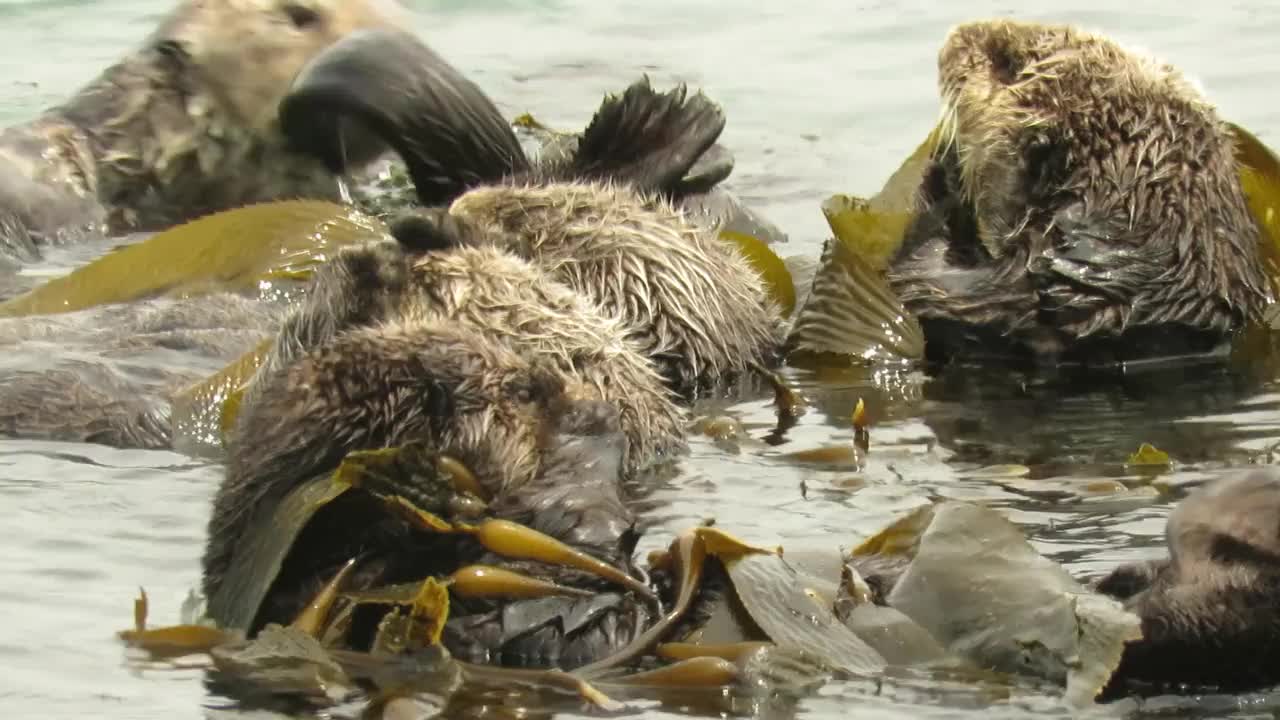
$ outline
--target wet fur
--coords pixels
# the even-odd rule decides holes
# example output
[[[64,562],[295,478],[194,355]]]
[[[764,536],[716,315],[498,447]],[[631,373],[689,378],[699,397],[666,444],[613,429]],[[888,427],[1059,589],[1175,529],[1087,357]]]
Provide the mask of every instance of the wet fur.
[[[1258,314],[1271,299],[1258,252],[1258,228],[1247,208],[1236,173],[1231,136],[1214,109],[1173,67],[1127,51],[1107,39],[1069,27],[1007,21],[985,21],[958,26],[950,33],[939,55],[939,81],[944,103],[941,147],[921,189],[918,216],[887,276],[908,309],[920,317],[932,344],[931,354],[1012,353],[1050,361],[1087,359],[1097,351],[1117,357],[1205,350]]]
[[[1152,694],[1174,691],[1245,692],[1280,684],[1280,559],[1280,473],[1274,468],[1254,470],[1215,481],[1182,500],[1170,515],[1166,532],[1170,558],[1121,566],[1097,583],[1097,590],[1121,600],[1142,619],[1143,640],[1130,643],[1105,695],[1114,697],[1129,693]]]
[[[268,337],[280,320],[276,307],[234,294],[216,294],[193,299],[156,299],[56,315],[0,319],[0,371],[0,434],[29,438],[98,443],[118,447],[167,448],[171,445],[170,404],[173,394],[198,381]]]
[[[209,212],[257,201],[289,197],[337,198],[335,178],[313,157],[289,151],[275,120],[276,107],[298,71],[314,55],[354,28],[390,24],[402,16],[391,0],[344,2],[333,0],[189,0],[177,6],[138,50],[114,65],[64,103],[28,123],[0,132],[0,229],[0,253],[20,259],[36,258],[42,245],[100,231],[119,233],[162,228]]]
[[[754,366],[775,366],[786,329],[781,313],[767,295],[759,275],[735,249],[712,232],[688,222],[682,213],[665,201],[641,195],[625,185],[575,182],[538,185],[500,185],[472,190],[454,202],[448,213],[475,228],[467,237],[470,243],[496,245],[529,259],[626,322],[632,337],[658,366],[672,388],[686,396],[742,376]]]
[[[220,611],[218,592],[241,537],[263,507],[268,509],[299,483],[334,469],[348,452],[419,441],[461,460],[487,486],[492,514],[527,524],[621,567],[629,567],[634,521],[619,492],[623,477],[683,448],[682,415],[651,365],[627,338],[624,326],[532,264],[493,248],[458,247],[426,253],[409,252],[393,241],[345,249],[318,272],[304,305],[287,319],[265,363],[246,394],[240,420],[230,442],[231,463],[216,497],[205,561],[205,588],[216,620]],[[471,542],[414,551],[392,519],[377,516],[367,528],[354,515],[323,534],[301,538],[256,624],[288,618],[355,547],[373,556],[375,569],[361,583],[385,582],[416,569],[420,576],[487,559]],[[555,618],[575,616],[578,601],[560,599],[562,612],[551,611],[542,630],[513,639],[503,631],[519,604],[472,604],[458,610],[450,647],[470,657],[498,651],[539,665],[565,654],[587,661],[606,640],[611,647],[627,639],[636,628],[634,601],[618,596],[607,611],[609,622],[555,630]],[[553,571],[558,580],[596,588],[600,584],[572,572]],[[533,575],[552,572],[535,564],[513,563]],[[488,557],[489,562],[512,568],[512,561]]]

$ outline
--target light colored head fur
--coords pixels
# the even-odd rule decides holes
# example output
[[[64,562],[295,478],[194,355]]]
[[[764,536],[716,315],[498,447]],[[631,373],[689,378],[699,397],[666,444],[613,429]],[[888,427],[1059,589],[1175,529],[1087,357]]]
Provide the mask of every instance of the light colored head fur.
[[[773,365],[786,332],[780,311],[768,296],[761,277],[736,250],[665,201],[644,197],[624,186],[591,182],[559,182],[533,185],[495,185],[474,189],[455,200],[448,213],[476,229],[475,242],[495,244],[541,265],[561,281],[625,320],[644,352],[657,364],[673,387],[683,394],[745,372],[754,364]]]
[[[177,7],[151,37],[150,44],[175,43],[190,59],[193,70],[210,95],[205,101],[220,103],[227,113],[246,126],[264,134],[275,127],[277,107],[303,66],[328,46],[355,30],[367,28],[393,28],[408,23],[408,14],[395,0],[188,0]]]
[[[392,0],[187,0],[173,9],[139,49],[110,67],[71,98],[28,125],[9,129],[0,140],[0,159],[12,162],[32,183],[15,193],[0,193],[0,208],[15,211],[32,230],[49,235],[74,218],[104,215],[110,232],[158,229],[204,214],[249,203],[292,197],[338,198],[337,183],[318,158],[290,151],[277,121],[278,106],[305,64],[344,35],[363,28],[396,26],[405,20],[404,10]],[[43,214],[27,207],[48,188],[59,188],[68,198],[97,201],[97,214],[74,206]]]
[[[1030,281],[1020,292],[1038,307],[1011,321],[1014,330],[1042,321],[1036,313],[1047,311],[1067,337],[1117,336],[1133,326],[1172,323],[1197,330],[1225,333],[1259,312],[1270,299],[1258,252],[1258,226],[1248,210],[1239,180],[1230,130],[1194,86],[1170,65],[1128,50],[1106,38],[1071,27],[993,19],[960,25],[948,35],[938,57],[939,84],[944,106],[938,161],[953,168],[952,181],[971,208],[979,242],[998,267],[993,293]],[[955,301],[955,311],[982,301]]]
[[[626,465],[635,470],[683,448],[683,415],[656,370],[629,335],[627,325],[579,293],[552,279],[545,271],[510,253],[492,247],[466,248],[424,254],[412,264],[412,278],[419,291],[407,293],[398,314],[406,322],[448,320],[504,342],[523,356],[543,358],[566,375],[566,391],[573,400],[604,400],[619,409],[621,426],[628,439]]]

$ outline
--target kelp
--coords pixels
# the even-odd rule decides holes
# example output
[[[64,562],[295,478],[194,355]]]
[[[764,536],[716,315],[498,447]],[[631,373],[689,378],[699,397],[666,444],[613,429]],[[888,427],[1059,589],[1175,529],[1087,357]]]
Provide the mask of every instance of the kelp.
[[[803,306],[798,311],[787,343],[790,363],[809,367],[845,363],[855,358],[865,363],[913,361],[924,357],[924,336],[918,324],[889,287],[883,274],[902,242],[915,212],[915,199],[926,167],[933,155],[939,130],[935,128],[889,179],[878,194],[867,200],[845,195],[832,195],[821,206],[834,237],[826,242]]]
[[[195,442],[203,446],[220,447],[233,427],[240,409],[240,401],[247,386],[264,362],[272,346],[273,340],[265,340],[211,376],[176,393],[171,401],[171,415],[174,431],[175,445],[185,442]]]
[[[935,152],[940,131],[937,126],[890,177],[880,191],[868,200],[841,194],[831,195],[822,205],[822,211],[836,239],[846,244],[874,271],[883,272],[901,244],[904,233],[916,209],[916,199],[925,171]]]
[[[160,232],[145,240],[118,249],[86,265],[0,304],[0,317],[71,312],[103,304],[120,303],[156,296],[190,297],[220,291],[242,292],[257,289],[262,282],[306,280],[312,267],[325,261],[341,247],[386,237],[386,228],[381,222],[347,206],[322,201],[297,200],[257,204],[212,214]]]
[[[1227,123],[1234,140],[1240,181],[1251,211],[1257,221],[1260,231],[1260,250],[1276,295],[1280,297],[1280,159],[1252,133],[1234,123]]]
[[[747,261],[760,275],[768,291],[769,296],[782,310],[785,315],[789,316],[794,312],[796,304],[796,289],[791,275],[782,259],[760,238],[740,232],[722,230],[719,234],[720,238],[734,246]]]
[[[962,502],[946,502],[919,508],[854,549],[850,555],[851,564],[869,578],[880,574],[892,585],[884,600],[919,624],[949,650],[982,666],[1005,672],[1031,675],[1063,685],[1067,701],[1081,705],[1092,702],[1119,664],[1126,641],[1141,638],[1139,619],[1112,599],[1102,596],[1075,581],[1061,566],[1037,553],[1018,528],[994,510]]]

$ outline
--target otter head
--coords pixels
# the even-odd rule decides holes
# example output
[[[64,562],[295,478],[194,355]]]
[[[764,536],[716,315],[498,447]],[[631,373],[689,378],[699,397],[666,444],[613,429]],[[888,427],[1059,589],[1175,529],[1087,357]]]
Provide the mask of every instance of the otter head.
[[[1136,327],[1174,325],[1219,334],[1236,328],[1270,299],[1258,252],[1258,227],[1248,210],[1238,178],[1232,138],[1226,125],[1193,85],[1169,65],[1130,51],[1107,39],[1071,27],[999,20],[965,24],[952,29],[937,58],[943,111],[937,163],[947,187],[967,209],[966,226],[965,249],[999,269],[993,285],[1009,287],[1026,280],[1022,293],[1032,308],[1012,323],[1014,331],[1039,322],[1064,333],[1068,341],[1089,336],[1116,337]]]
[[[348,34],[364,28],[389,28],[404,24],[408,13],[394,0],[188,0],[175,9],[151,38],[151,44],[182,59],[185,67],[240,123],[263,134],[275,128],[277,121],[277,107],[288,92],[295,77],[311,59]]]
[[[1280,470],[1270,467],[1234,475],[1211,482],[1193,492],[1176,506],[1169,517],[1166,533],[1172,565],[1181,573],[1194,572],[1197,566],[1230,564],[1267,567],[1280,571]]]

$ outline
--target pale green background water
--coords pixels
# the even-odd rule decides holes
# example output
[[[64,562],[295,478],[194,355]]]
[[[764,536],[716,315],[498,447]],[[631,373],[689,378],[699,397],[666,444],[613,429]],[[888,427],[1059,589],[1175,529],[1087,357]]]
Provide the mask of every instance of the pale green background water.
[[[811,2],[802,4],[713,0],[412,2],[424,38],[489,92],[510,115],[528,110],[554,125],[581,126],[603,95],[648,72],[660,87],[683,79],[723,103],[730,121],[723,139],[739,159],[730,186],[791,233],[791,251],[816,251],[826,229],[817,204],[831,192],[871,193],[932,127],[937,113],[934,55],[949,25],[962,20],[1004,14],[1079,23],[1156,52],[1198,78],[1225,115],[1274,144],[1280,136],[1280,106],[1273,87],[1280,76],[1280,3],[1270,0],[1204,3],[1108,2]],[[1123,468],[1123,458],[1142,441],[1153,441],[1179,459],[1178,471],[1163,479],[1176,485],[1201,480],[1280,441],[1280,404],[1271,379],[1219,374],[1133,383],[1103,392],[1066,395],[1023,390],[999,377],[908,383],[907,399],[892,397],[885,379],[853,375],[822,382],[796,375],[829,412],[812,412],[776,446],[748,446],[736,454],[699,442],[681,477],[655,493],[646,509],[653,544],[708,514],[753,541],[849,543],[931,496],[979,498],[1006,509],[1033,534],[1038,546],[1083,575],[1154,551],[1169,502]],[[91,447],[0,440],[0,717],[189,718],[213,714],[198,672],[130,672],[112,633],[128,624],[137,585],[149,588],[155,622],[173,621],[188,589],[195,586],[206,512],[220,469],[166,453],[120,452]],[[9,2],[0,2],[0,122],[20,121],[57,101],[140,41],[169,3],[145,0]],[[956,688],[886,687],[878,697],[854,686],[832,684],[799,707],[801,717],[1044,716],[1063,713],[1050,699],[1024,687],[1012,701]],[[847,413],[863,395],[878,415],[871,464],[866,472],[805,468],[781,454],[848,438]],[[1264,696],[1200,707],[1197,711],[1271,717],[1276,705]],[[761,439],[772,422],[771,410],[761,401],[732,408]],[[981,466],[1012,462],[1030,465],[1031,477],[993,477]],[[1101,478],[1131,489],[1098,498],[1085,486]],[[1127,705],[1103,710],[1110,716],[1133,708]]]

